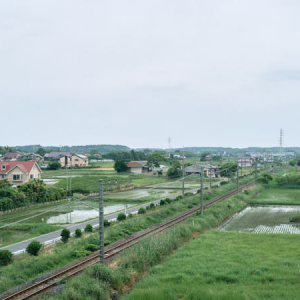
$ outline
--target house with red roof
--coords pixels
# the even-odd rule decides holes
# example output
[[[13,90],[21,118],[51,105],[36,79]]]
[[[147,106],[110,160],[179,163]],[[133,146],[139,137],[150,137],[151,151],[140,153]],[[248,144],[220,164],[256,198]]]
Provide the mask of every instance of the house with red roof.
[[[127,164],[127,170],[131,172],[141,174],[141,173],[145,173],[149,172],[149,166],[147,166],[147,161],[131,161],[131,162]]]
[[[6,179],[12,184],[17,185],[21,185],[31,180],[36,179],[41,179],[42,172],[38,164],[34,161],[0,161],[0,180],[2,180]]]

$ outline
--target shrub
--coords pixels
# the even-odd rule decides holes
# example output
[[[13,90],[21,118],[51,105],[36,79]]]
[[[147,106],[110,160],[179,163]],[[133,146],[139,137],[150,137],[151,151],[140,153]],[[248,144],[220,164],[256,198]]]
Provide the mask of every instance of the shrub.
[[[104,222],[104,227],[109,227],[111,225],[111,221],[110,223],[109,221],[105,219]]]
[[[80,238],[82,236],[82,232],[81,229],[76,229],[75,232],[75,236],[76,238]]]
[[[119,213],[117,219],[117,221],[122,221],[126,220],[126,215],[123,213]]]
[[[147,211],[151,210],[150,205],[145,207],[147,208],[146,209]]]
[[[171,203],[171,199],[167,198],[165,199],[165,203],[171,204],[169,203]]]
[[[138,214],[145,214],[146,212],[145,208],[141,208],[138,210]]]
[[[61,233],[61,240],[65,243],[67,243],[70,237],[70,230],[69,230],[65,228],[64,228]]]
[[[34,240],[27,246],[26,251],[26,252],[30,254],[30,255],[37,256],[42,246],[43,245],[39,242],[35,240]]]
[[[176,200],[181,200],[182,198],[182,196],[180,195],[176,197]]]
[[[155,209],[155,204],[153,203],[150,204],[150,209]]]
[[[85,246],[85,250],[92,252],[94,252],[98,250],[99,250],[100,246],[98,245],[93,244],[89,244]]]
[[[78,258],[86,257],[87,256],[91,254],[91,252],[86,250],[76,250],[73,256],[74,256]]]
[[[0,265],[5,266],[9,264],[13,261],[13,254],[8,250],[0,250]]]
[[[220,185],[225,185],[229,183],[229,181],[222,181],[221,180]]]
[[[165,200],[160,200],[160,204],[161,206],[166,204]]]
[[[84,230],[86,232],[93,232],[93,228],[91,224],[87,224]]]
[[[128,219],[129,217],[130,219],[134,217],[133,216],[131,213],[128,215]]]
[[[244,190],[244,192],[247,196],[248,195],[250,194],[248,190]]]

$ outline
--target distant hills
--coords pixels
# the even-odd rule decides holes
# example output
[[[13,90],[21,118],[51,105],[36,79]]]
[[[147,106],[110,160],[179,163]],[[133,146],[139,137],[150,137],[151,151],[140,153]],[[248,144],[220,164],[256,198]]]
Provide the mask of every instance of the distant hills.
[[[97,153],[97,152],[102,153],[107,153],[115,151],[128,151],[132,150],[129,147],[121,145],[88,145],[80,146],[82,145],[74,146],[60,146],[62,147],[55,146],[51,146],[31,145],[28,145],[24,146],[16,146],[15,148],[23,152],[35,152],[40,148],[45,148],[47,152],[56,151],[68,151],[80,154],[84,153],[88,153],[92,152]]]
[[[15,150],[26,152],[34,153],[40,148],[44,148],[47,152],[56,151],[69,151],[75,153],[81,154],[86,153],[103,153],[103,154],[116,151],[122,151],[127,152],[132,150],[131,148],[123,145],[88,145],[66,146],[44,146],[37,144],[39,145],[31,145],[11,147],[4,152]],[[185,152],[196,153],[211,152],[216,154],[225,152],[233,154],[251,152],[260,152],[267,151],[276,152],[280,152],[280,147],[271,147],[267,148],[259,147],[235,148],[225,147],[185,147],[184,150]],[[168,149],[156,148],[136,148],[133,150],[140,151],[145,151],[149,152],[156,151],[164,151],[168,152]],[[287,147],[283,150],[288,151],[300,152],[300,147]],[[172,153],[177,152],[181,152],[183,148],[172,148],[171,151]],[[5,150],[6,146],[2,148]]]

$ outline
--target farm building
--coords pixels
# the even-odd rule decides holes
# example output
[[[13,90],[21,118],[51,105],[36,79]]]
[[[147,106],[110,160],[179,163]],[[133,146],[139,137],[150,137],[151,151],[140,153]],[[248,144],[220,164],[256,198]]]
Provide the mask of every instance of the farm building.
[[[22,161],[18,162],[14,161],[6,161],[0,163],[1,167],[0,168],[0,180],[2,180],[6,179],[11,183],[17,185],[21,185],[33,179],[41,179],[41,176],[42,172],[40,168],[36,162],[32,161]]]
[[[140,173],[145,173],[149,172],[149,167],[147,165],[147,161],[131,161],[131,162],[127,164],[128,171],[135,173],[142,174]]]

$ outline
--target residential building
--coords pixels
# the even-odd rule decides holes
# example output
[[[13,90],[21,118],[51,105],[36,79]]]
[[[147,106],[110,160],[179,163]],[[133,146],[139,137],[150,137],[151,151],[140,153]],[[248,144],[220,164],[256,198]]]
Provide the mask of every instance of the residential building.
[[[201,170],[203,169],[205,178],[206,177],[210,177],[210,172],[212,178],[216,178],[220,177],[220,167],[218,166],[211,165],[207,164],[199,165],[196,164],[196,165],[189,166],[185,168],[185,173],[188,175],[196,174],[200,175],[201,174]]]
[[[28,153],[30,154],[24,154],[23,157],[25,159],[33,161],[43,161],[44,159],[41,155],[33,153]]]
[[[71,161],[71,165],[74,166],[83,167],[87,167],[88,165],[88,157],[83,155],[78,154],[74,154],[73,156],[72,154]]]
[[[149,172],[149,166],[147,166],[147,161],[131,161],[131,162],[127,164],[128,171],[135,173],[142,174],[140,173],[145,173]]]
[[[238,158],[238,166],[241,167],[251,167],[253,163],[253,159],[249,156],[245,156]]]
[[[50,152],[44,156],[45,160],[55,160],[59,161],[62,167],[67,166],[65,165],[70,166],[71,164],[71,156],[72,158],[71,152]]]
[[[30,180],[37,179],[41,179],[41,176],[42,172],[40,168],[36,162],[34,161],[2,161],[4,162],[0,162],[0,180],[2,180],[6,179],[11,183],[17,185],[21,185],[29,181]]]
[[[17,161],[21,158],[21,154],[17,152],[13,152],[15,153],[5,153],[4,156],[4,160],[7,161]]]

